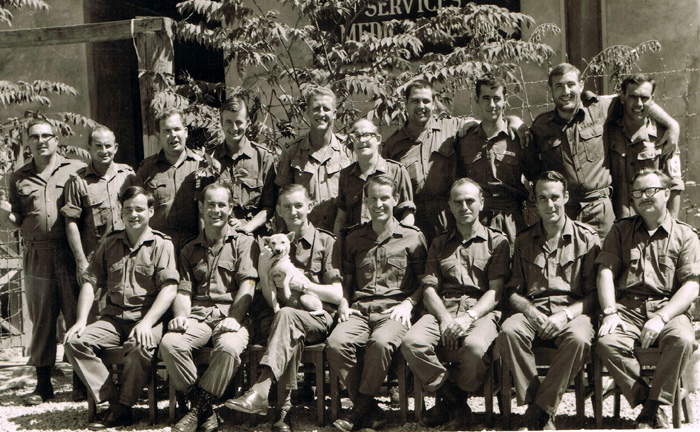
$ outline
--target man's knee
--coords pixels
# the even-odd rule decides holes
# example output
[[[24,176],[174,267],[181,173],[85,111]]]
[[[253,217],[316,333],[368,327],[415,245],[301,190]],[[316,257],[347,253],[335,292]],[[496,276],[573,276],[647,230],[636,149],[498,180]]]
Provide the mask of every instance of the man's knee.
[[[181,334],[177,333],[167,333],[163,338],[159,346],[159,353],[161,358],[172,357],[173,353],[180,351],[184,351],[190,348],[183,346],[185,345],[182,340]]]
[[[688,355],[694,351],[696,342],[694,338],[691,337],[692,334],[678,333],[672,333],[674,334],[665,335],[659,342],[660,348],[665,349],[671,347],[675,348],[675,351],[682,351],[683,355],[688,354]]]
[[[156,347],[147,347],[137,342],[133,338],[126,341],[123,345],[124,361],[125,363],[132,362],[137,362],[146,363],[150,362],[155,352]]]

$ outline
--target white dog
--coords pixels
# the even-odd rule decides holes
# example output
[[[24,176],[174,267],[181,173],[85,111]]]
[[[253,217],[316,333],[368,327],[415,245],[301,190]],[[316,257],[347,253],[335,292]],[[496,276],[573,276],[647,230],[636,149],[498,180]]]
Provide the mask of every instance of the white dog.
[[[292,263],[289,256],[291,245],[296,233],[292,232],[288,234],[275,234],[263,238],[264,247],[259,260],[259,271],[262,292],[264,297],[276,312],[280,309],[279,300],[280,298],[284,305],[308,311],[312,313],[323,313],[322,301],[315,294],[309,293],[302,294],[297,291],[292,292],[290,288],[290,281],[295,277],[302,280],[308,280],[302,270],[295,267]],[[283,276],[282,288],[276,289],[274,282],[274,278],[277,274]]]

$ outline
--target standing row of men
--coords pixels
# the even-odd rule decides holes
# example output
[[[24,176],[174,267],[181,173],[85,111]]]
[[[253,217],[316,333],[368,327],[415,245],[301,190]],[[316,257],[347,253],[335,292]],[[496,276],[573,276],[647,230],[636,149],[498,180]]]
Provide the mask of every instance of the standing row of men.
[[[512,121],[504,119],[505,86],[496,81],[479,81],[476,92],[483,123],[457,135],[460,123],[434,118],[434,93],[427,82],[415,81],[406,90],[407,123],[379,149],[381,137],[371,121],[357,121],[351,133],[353,150],[334,133],[335,97],[329,90],[317,89],[306,98],[310,132],[286,151],[275,173],[272,153],[244,137],[249,120],[244,102],[235,99],[221,110],[226,140],[204,167],[203,158],[185,147],[187,132],[181,112],[168,111],[157,119],[162,152],[145,160],[134,177],[130,168],[112,162],[117,146],[112,132],[100,128],[90,135],[90,167],[56,155],[57,137],[49,124],[38,120],[27,128],[33,160],[14,174],[10,183],[10,203],[0,202],[0,220],[6,226],[21,227],[27,249],[25,265],[29,314],[35,324],[30,363],[38,368],[39,382],[28,403],[40,403],[53,395],[49,375],[55,356],[55,321],[61,309],[69,326],[67,350],[79,371],[98,401],[111,398],[113,392],[104,386],[94,351],[107,341],[130,342],[138,366],[152,356],[161,334],[157,322],[172,302],[175,317],[168,326],[187,340],[166,336],[161,351],[179,390],[189,393],[193,407],[175,431],[217,422],[210,403],[223,395],[228,380],[197,380],[190,350],[214,338],[219,367],[210,377],[230,376],[240,362],[239,356],[249,339],[243,330],[254,287],[256,246],[247,233],[263,231],[275,205],[288,230],[296,232],[292,262],[305,271],[306,280],[293,280],[292,290],[314,293],[326,303],[338,305],[338,327],[329,340],[329,355],[355,402],[354,414],[337,424],[348,431],[382,415],[373,400],[393,351],[398,348],[410,324],[413,307],[423,302],[429,312],[406,337],[404,348],[433,334],[449,347],[467,346],[484,355],[491,345],[484,340],[476,350],[464,338],[478,325],[480,335],[498,335],[498,303],[509,272],[508,260],[491,265],[475,251],[457,250],[473,239],[486,240],[488,252],[509,258],[509,248],[514,248],[513,276],[507,284],[511,306],[516,313],[505,322],[499,344],[514,373],[519,401],[534,403],[528,413],[543,426],[553,417],[560,395],[547,389],[568,381],[563,372],[534,389],[526,342],[537,335],[561,345],[582,343],[588,330],[580,321],[594,309],[595,283],[581,284],[579,258],[597,247],[587,227],[566,219],[557,232],[546,224],[561,204],[569,216],[592,224],[603,240],[615,217],[630,215],[635,194],[646,200],[668,195],[669,210],[677,212],[681,181],[676,145],[662,144],[663,123],[677,138],[677,124],[652,103],[654,80],[640,75],[625,81],[619,107],[611,100],[584,93],[578,70],[564,63],[550,73],[549,83],[557,108],[534,121],[530,145],[514,133]],[[243,399],[228,402],[232,408],[262,413],[271,381],[293,376],[304,342],[325,340],[333,321],[333,308],[321,317],[285,307],[273,317],[270,348],[261,379]],[[672,283],[697,282],[692,252],[683,266],[669,247],[652,259],[644,249],[610,265],[613,279],[628,264],[642,272],[637,279],[622,271],[636,297],[676,297],[678,288],[654,286],[649,268],[658,263],[657,283],[674,267],[686,271]],[[534,193],[542,221],[522,233],[534,238],[512,242],[523,225],[522,203],[529,193],[519,173],[560,190]],[[682,300],[656,303],[654,316],[637,317],[637,324],[653,318],[654,329],[681,315],[691,289],[685,287]],[[137,382],[114,400],[102,426],[129,422]],[[663,168],[674,179],[671,185],[661,173],[652,175],[662,184],[634,190],[633,175],[642,167]],[[442,389],[447,377],[438,367],[420,379],[431,390]],[[83,334],[95,297],[102,317],[91,338]],[[325,228],[343,236],[342,264],[333,265],[333,237]],[[461,370],[462,391],[475,392],[475,370]],[[278,403],[277,428],[287,429],[288,397]],[[364,347],[364,359],[383,367],[373,371],[358,370],[356,351]],[[458,221],[476,213],[480,224],[461,232]],[[455,190],[478,188],[477,197],[454,199]],[[446,273],[422,278],[428,243],[431,247],[427,268]],[[615,306],[600,329],[615,333]],[[642,403],[645,394],[633,380],[629,391]],[[595,257],[585,262],[586,278],[595,274]],[[64,259],[70,246],[78,272]],[[655,418],[660,410],[645,407],[644,414]],[[483,198],[486,211],[469,209]],[[449,401],[464,398],[464,393],[444,395]],[[570,335],[562,330],[566,324],[577,323]],[[454,179],[465,176],[473,179],[453,186]],[[452,237],[434,239],[449,227]],[[626,373],[635,368],[626,364],[616,368]],[[345,233],[353,223],[370,222]],[[83,285],[77,305],[77,278]],[[563,359],[567,367],[583,360]],[[560,349],[569,356],[586,352]],[[502,229],[505,237],[484,226]],[[642,338],[655,334],[642,330]]]

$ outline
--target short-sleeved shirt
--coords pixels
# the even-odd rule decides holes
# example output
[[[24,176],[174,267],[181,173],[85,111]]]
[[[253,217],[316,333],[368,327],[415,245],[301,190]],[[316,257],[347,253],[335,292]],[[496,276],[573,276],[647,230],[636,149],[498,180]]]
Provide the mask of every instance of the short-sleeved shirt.
[[[622,119],[611,123],[609,131],[611,146],[611,172],[613,183],[613,205],[615,214],[618,219],[636,214],[632,204],[630,193],[633,179],[637,171],[644,168],[654,168],[662,170],[672,178],[671,190],[680,191],[686,189],[681,174],[680,153],[677,147],[669,144],[660,145],[660,141],[666,130],[663,126],[657,124],[654,120],[648,118],[639,130],[627,132]]]
[[[468,130],[466,135],[457,141],[457,178],[468,177],[478,183],[482,188],[485,207],[494,210],[509,211],[520,208],[528,196],[528,192],[523,183],[522,178],[523,174],[529,179],[533,178],[537,171],[538,160],[532,151],[522,150],[519,139],[512,132],[502,128],[493,138],[488,138],[483,127],[481,124]]]
[[[697,235],[690,226],[674,218],[667,212],[666,217],[654,233],[650,235],[641,216],[637,215],[622,219],[615,223],[605,240],[603,249],[597,259],[597,264],[610,268],[614,276],[616,291],[634,294],[671,297],[689,277],[698,277],[700,273],[700,243]]]
[[[327,230],[332,230],[336,214],[336,204],[335,200],[338,194],[340,173],[342,169],[350,165],[353,159],[351,151],[337,135],[332,136],[330,144],[315,151],[311,147],[309,134],[292,143],[282,155],[275,180],[275,184],[280,187],[292,184],[301,184],[308,190],[314,204],[314,207],[307,218],[316,226]]]
[[[112,231],[125,229],[121,217],[121,205],[119,201],[119,195],[133,183],[135,173],[130,166],[124,164],[112,163],[108,168],[104,175],[99,175],[91,164],[75,173],[66,184],[64,195],[66,204],[60,209],[65,218],[78,220],[82,244],[85,255],[89,259],[101,241]]]
[[[541,221],[521,232],[516,238],[511,277],[505,287],[511,292],[515,291],[532,301],[537,299],[539,305],[544,300],[546,308],[550,313],[554,313],[579,300],[596,290],[596,268],[595,261],[601,247],[596,231],[586,224],[566,218],[558,247],[551,251],[547,245],[546,235]]]
[[[226,144],[223,143],[216,148],[213,154],[213,158],[222,164],[219,172],[214,172],[212,167],[201,169],[197,174],[199,181],[199,189],[203,190],[207,185],[217,181],[230,188],[234,205],[234,213],[237,218],[251,219],[261,210],[266,208],[271,209],[276,205],[275,188],[274,153],[262,146],[243,137],[239,144],[239,149],[234,155],[229,155]]]
[[[11,175],[9,185],[9,201],[12,207],[12,212],[20,216],[19,222],[23,238],[27,241],[32,242],[37,241],[66,242],[65,223],[59,211],[64,206],[64,192],[65,186],[72,174],[85,167],[85,163],[75,160],[67,159],[57,154],[56,165],[47,180],[38,174],[32,160]]]
[[[171,236],[184,237],[188,235],[192,237],[197,236],[199,227],[197,198],[196,193],[196,173],[203,159],[191,150],[186,148],[187,156],[176,165],[172,165],[166,158],[162,150],[157,154],[146,158],[141,164],[136,173],[134,184],[142,187],[154,195],[154,215],[150,221],[150,226]]]
[[[177,284],[179,280],[176,258],[173,245],[168,236],[160,232],[148,228],[137,245],[131,246],[126,231],[113,232],[98,247],[84,277],[96,290],[100,290],[99,307],[100,315],[116,317],[128,321],[138,321],[147,313],[161,289],[167,283]]]
[[[608,115],[614,98],[600,98],[591,92],[584,92],[581,97],[581,104],[571,121],[564,120],[555,109],[538,116],[531,127],[533,142],[530,148],[539,154],[541,171],[555,170],[564,175],[569,184],[570,202],[585,201],[587,194],[607,188],[611,186],[609,144],[604,138]]]
[[[290,254],[290,258],[293,265],[302,270],[312,283],[328,285],[342,281],[339,262],[340,254],[336,247],[336,238],[331,232],[317,228],[310,221],[303,230],[299,238],[295,238],[291,245]]]
[[[441,119],[433,118],[428,123],[424,131],[414,140],[410,138],[406,124],[385,141],[382,152],[384,158],[394,160],[403,164],[406,168],[412,183],[415,201],[418,205],[417,212],[421,211],[420,203],[427,200],[433,201],[446,199],[450,188],[455,179],[456,160],[454,147],[456,137],[462,121],[455,118],[447,118]]]
[[[180,255],[180,263],[181,279],[178,286],[178,293],[190,296],[192,300],[192,307],[190,316],[205,319],[211,312],[211,308],[215,307],[220,311],[222,316],[228,316],[229,311],[241,283],[246,280],[257,280],[258,275],[255,263],[257,260],[259,249],[252,235],[240,233],[229,227],[224,242],[217,247],[208,246],[204,230],[200,233],[198,237],[185,246]]]
[[[502,278],[507,278],[510,267],[510,245],[505,235],[499,231],[484,226],[477,222],[474,227],[471,237],[465,240],[457,230],[452,230],[437,237],[432,243],[429,250],[422,284],[427,287],[433,287],[441,298],[457,298],[465,296],[478,300],[482,294],[489,290],[489,282]]]
[[[371,219],[369,212],[364,202],[364,188],[369,177],[381,175],[386,175],[396,183],[398,190],[398,203],[395,209],[397,215],[408,209],[414,209],[412,186],[407,172],[404,166],[397,162],[385,159],[379,156],[373,172],[366,176],[362,174],[358,162],[355,162],[341,171],[337,201],[337,207],[347,213],[346,223],[348,227],[361,223],[367,222]]]
[[[402,225],[393,216],[389,222],[389,229],[380,237],[373,231],[371,222],[359,226],[348,233],[343,246],[342,267],[343,274],[352,276],[352,286],[348,287],[351,294],[351,301],[391,298],[400,301],[414,293],[419,286],[419,281],[424,272],[427,252],[426,240],[420,230],[412,226]]]

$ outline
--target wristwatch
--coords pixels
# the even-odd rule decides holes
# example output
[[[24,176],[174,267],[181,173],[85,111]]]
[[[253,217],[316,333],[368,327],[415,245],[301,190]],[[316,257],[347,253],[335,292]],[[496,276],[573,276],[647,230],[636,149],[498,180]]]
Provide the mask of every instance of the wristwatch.
[[[309,291],[309,287],[307,282],[304,282],[301,289],[301,294],[307,294]]]
[[[468,314],[475,322],[478,318],[477,314],[472,310],[470,309],[466,311],[467,316]]]
[[[609,306],[605,308],[604,307],[603,314],[604,316],[608,316],[617,313],[617,310],[615,306]]]
[[[570,309],[568,308],[564,308],[563,310],[565,313],[568,321],[570,321],[574,319],[573,315]]]

